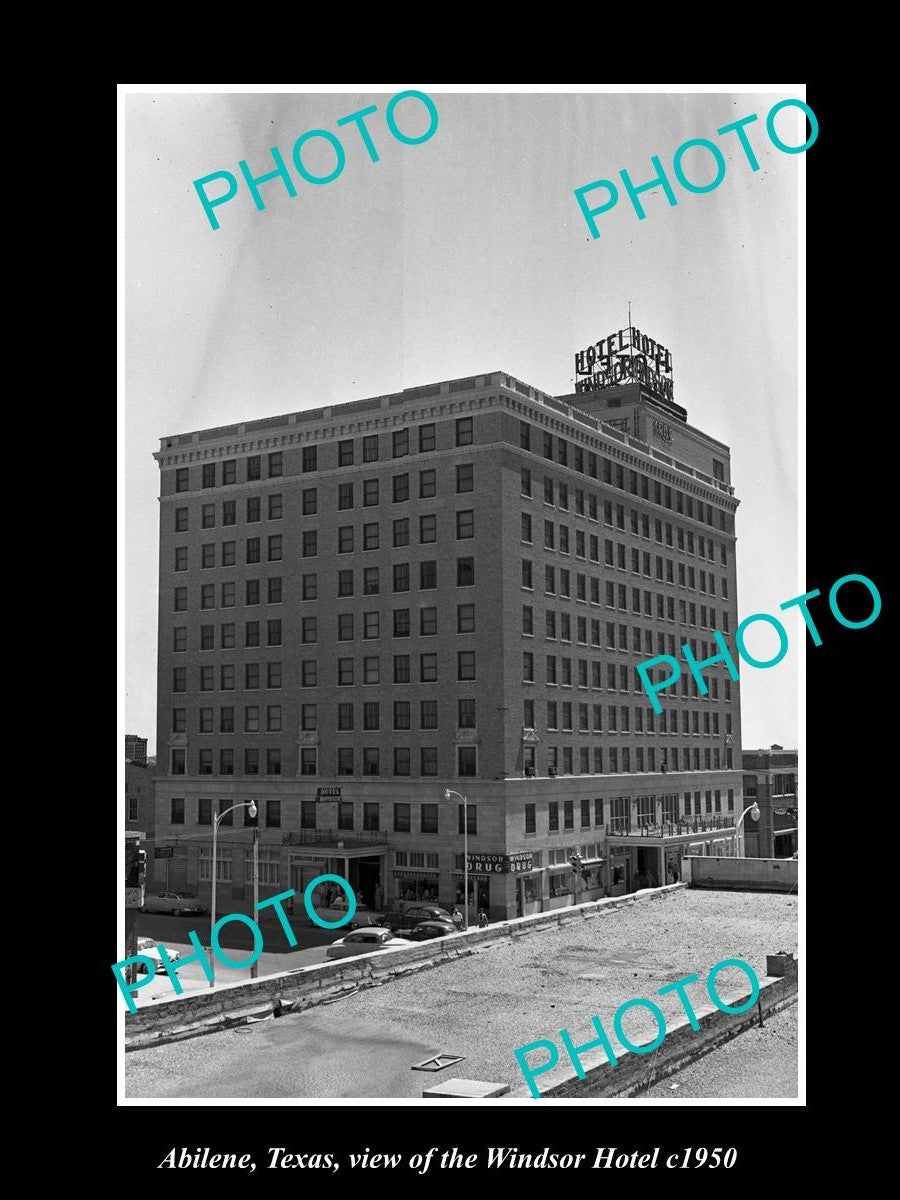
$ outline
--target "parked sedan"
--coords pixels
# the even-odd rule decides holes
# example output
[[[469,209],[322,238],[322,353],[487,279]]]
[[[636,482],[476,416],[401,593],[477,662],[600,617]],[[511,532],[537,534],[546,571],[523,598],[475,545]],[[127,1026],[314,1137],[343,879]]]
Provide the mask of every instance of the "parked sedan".
[[[422,921],[444,921],[452,924],[451,914],[444,908],[434,905],[412,905],[402,910],[394,910],[384,915],[384,922],[393,930],[411,930]]]
[[[389,929],[382,927],[370,927],[356,930],[330,944],[326,950],[326,959],[336,959],[375,951],[396,949],[416,944],[414,942],[394,936]]]
[[[408,933],[408,938],[413,941],[421,941],[444,937],[457,931],[452,921],[435,920],[431,921],[420,921],[413,930]]]
[[[158,944],[154,939],[147,937],[137,937],[137,953],[150,959],[154,962],[158,974],[165,974],[165,967],[159,949]],[[182,956],[179,951],[166,949],[169,961],[174,962],[180,960]],[[138,974],[148,973],[145,963],[139,962],[135,969]]]
[[[363,905],[358,905],[350,921],[343,927],[351,931],[362,928],[374,927],[383,925],[385,921],[384,915]],[[326,922],[337,922],[346,917],[347,905],[333,905],[329,907],[322,907],[313,901],[314,909],[319,917]]]
[[[158,894],[146,896],[142,911],[146,912],[167,913],[177,916],[184,914],[202,914],[207,911],[206,907],[194,894],[187,892],[166,891]]]

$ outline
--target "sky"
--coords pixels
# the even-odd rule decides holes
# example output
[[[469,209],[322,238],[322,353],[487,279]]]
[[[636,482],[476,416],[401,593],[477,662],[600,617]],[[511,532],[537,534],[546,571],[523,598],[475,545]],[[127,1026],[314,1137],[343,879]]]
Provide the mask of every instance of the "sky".
[[[159,475],[152,455],[163,436],[394,392],[440,380],[501,369],[553,395],[573,392],[574,352],[627,325],[629,300],[634,324],[673,352],[676,402],[687,409],[689,423],[730,446],[737,508],[738,616],[778,612],[780,603],[804,591],[798,543],[798,367],[803,355],[798,318],[799,201],[805,154],[784,154],[767,137],[765,116],[778,101],[805,95],[799,84],[773,91],[604,93],[441,91],[441,85],[396,84],[365,90],[286,92],[119,91],[119,731],[147,736],[155,753],[158,502]],[[741,669],[743,746],[798,745],[798,677],[805,647],[797,610],[786,621],[790,651],[773,669]],[[298,137],[314,128],[339,136],[347,161],[335,181],[316,186],[298,177],[290,155]],[[693,138],[707,138],[719,146],[727,166],[721,185],[706,194],[690,193],[677,182],[672,165],[676,148]],[[414,87],[430,95],[438,112],[437,131],[413,146],[393,138],[384,118],[390,97]],[[601,178],[617,182],[619,204],[597,219],[601,237],[593,240],[572,191]],[[213,231],[192,182],[224,170],[241,180],[235,199],[214,209],[221,228]],[[671,208],[660,186],[641,194],[647,219],[638,220],[618,173],[624,168],[637,186],[656,175],[650,156],[658,154],[679,203]],[[256,210],[237,164],[243,159],[256,177],[275,170],[271,147],[279,147],[298,194],[290,197],[280,179],[260,185],[265,211]],[[396,126],[410,138],[427,132],[430,117],[421,101],[407,98],[395,106]],[[310,173],[326,175],[336,160],[325,138],[312,138],[302,152]],[[757,113],[747,130],[760,167],[753,172],[734,133],[717,137],[718,127]],[[702,185],[715,174],[711,154],[698,147],[683,156],[686,177]],[[373,163],[355,125],[336,122],[373,104],[378,110],[365,120],[379,157]],[[800,143],[798,110],[789,107],[774,126],[784,142]],[[774,650],[774,638],[759,624],[747,647],[763,659]],[[592,207],[606,198],[600,189],[587,198]]]

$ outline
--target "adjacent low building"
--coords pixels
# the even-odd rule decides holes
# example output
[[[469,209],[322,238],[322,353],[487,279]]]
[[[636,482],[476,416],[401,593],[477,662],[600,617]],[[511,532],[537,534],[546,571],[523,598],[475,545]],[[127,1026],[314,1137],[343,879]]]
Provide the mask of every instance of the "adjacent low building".
[[[208,893],[215,868],[221,911],[247,909],[252,893],[252,830],[244,823],[251,798],[260,808],[260,896],[303,887],[318,873],[341,873],[369,904],[406,899],[463,902],[463,820],[469,829],[470,905],[500,919],[677,878],[682,853],[726,853],[742,803],[739,686],[719,664],[708,670],[705,696],[686,670],[654,715],[634,663],[688,643],[698,660],[715,655],[714,629],[736,629],[735,509],[728,447],[688,424],[685,411],[641,381],[555,398],[500,371],[353,402],[164,438],[156,455],[161,477],[156,837],[172,856],[155,860],[154,885]],[[237,804],[220,826],[216,867],[211,862],[212,818]],[[583,860],[577,879],[568,862],[576,848]]]
[[[798,851],[799,802],[798,797],[798,754],[796,750],[786,750],[776,744],[767,749],[744,750],[742,754],[744,806],[757,802],[761,818],[755,823],[747,817],[744,823],[744,854],[749,857],[776,858],[789,858]]]
[[[155,761],[147,758],[147,740],[126,734],[125,775],[125,831],[141,830],[147,842],[152,844],[156,813],[155,794]]]

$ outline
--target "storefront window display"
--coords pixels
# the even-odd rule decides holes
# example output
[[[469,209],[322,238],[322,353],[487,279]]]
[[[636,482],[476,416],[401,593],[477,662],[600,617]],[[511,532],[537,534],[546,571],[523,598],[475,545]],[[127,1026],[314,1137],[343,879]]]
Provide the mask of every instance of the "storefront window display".
[[[573,879],[571,870],[560,873],[551,874],[550,879],[550,891],[549,893],[551,898],[569,894],[573,892]]]
[[[524,876],[524,898],[526,903],[537,902],[541,900],[541,886],[542,878],[541,874]]]

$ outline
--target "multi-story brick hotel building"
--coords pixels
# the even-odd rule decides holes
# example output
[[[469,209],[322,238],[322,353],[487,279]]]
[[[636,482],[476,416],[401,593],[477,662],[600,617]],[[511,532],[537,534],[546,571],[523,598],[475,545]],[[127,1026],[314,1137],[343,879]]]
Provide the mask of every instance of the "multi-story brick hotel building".
[[[595,898],[678,877],[682,852],[720,852],[729,841],[741,800],[739,693],[720,664],[707,670],[710,693],[702,698],[687,669],[654,716],[634,663],[689,642],[698,660],[716,654],[713,629],[735,630],[735,499],[727,447],[688,425],[685,412],[642,379],[556,398],[499,371],[350,403],[164,438],[156,458],[161,469],[157,841],[175,852],[155,862],[154,886],[209,891],[212,813],[253,798],[260,808],[260,895],[296,888],[325,871],[344,875],[369,903],[428,897],[447,905],[463,898],[463,809],[448,789],[468,796],[471,905],[501,918]],[[219,828],[218,872],[220,911],[250,910],[252,836],[240,807]],[[568,860],[577,847],[584,863],[576,875]]]

